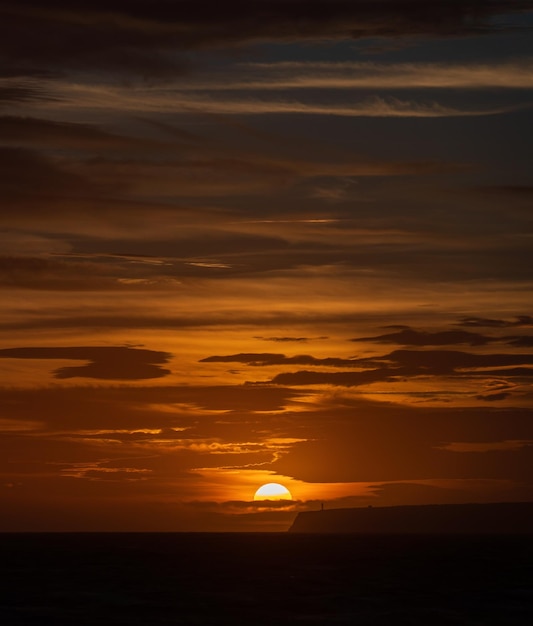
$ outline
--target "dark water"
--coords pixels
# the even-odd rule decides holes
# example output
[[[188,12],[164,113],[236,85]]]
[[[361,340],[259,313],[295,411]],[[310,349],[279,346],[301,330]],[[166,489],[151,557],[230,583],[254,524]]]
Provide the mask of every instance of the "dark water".
[[[533,624],[533,536],[355,536],[261,534],[0,534],[1,581],[0,586],[0,622],[3,626],[158,625],[280,625],[297,624],[418,625],[505,626]]]

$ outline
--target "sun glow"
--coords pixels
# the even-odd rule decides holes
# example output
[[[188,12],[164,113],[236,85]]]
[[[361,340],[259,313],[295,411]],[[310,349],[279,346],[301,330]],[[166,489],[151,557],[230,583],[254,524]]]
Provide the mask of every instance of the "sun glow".
[[[288,489],[282,485],[277,483],[269,483],[261,486],[255,493],[254,497],[254,501],[275,500],[292,500],[292,496]]]

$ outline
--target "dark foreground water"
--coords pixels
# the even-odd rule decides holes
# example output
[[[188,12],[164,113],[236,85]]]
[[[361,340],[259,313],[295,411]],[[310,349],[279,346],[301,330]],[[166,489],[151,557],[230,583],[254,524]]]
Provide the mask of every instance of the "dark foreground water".
[[[3,626],[160,625],[253,625],[324,624],[387,625],[412,624],[428,626],[450,625],[505,626],[533,624],[533,536],[366,536],[257,534],[0,534],[1,581],[0,586],[0,622]]]

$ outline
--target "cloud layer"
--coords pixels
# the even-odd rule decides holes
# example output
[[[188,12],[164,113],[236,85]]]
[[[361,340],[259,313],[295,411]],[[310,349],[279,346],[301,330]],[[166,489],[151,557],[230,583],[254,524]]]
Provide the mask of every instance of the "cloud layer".
[[[0,530],[286,530],[296,511],[330,507],[532,499],[533,272],[531,237],[533,58],[530,2],[437,0],[197,2],[97,0],[86,2],[0,1],[0,374]],[[253,503],[256,488],[267,482],[282,482],[295,497],[291,503]]]

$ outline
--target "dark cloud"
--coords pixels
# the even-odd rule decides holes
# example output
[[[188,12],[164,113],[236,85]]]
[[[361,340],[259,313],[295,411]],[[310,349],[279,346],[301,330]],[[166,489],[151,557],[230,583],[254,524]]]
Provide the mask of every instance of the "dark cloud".
[[[533,336],[515,336],[507,338],[507,343],[514,346],[519,347],[533,347]]]
[[[486,376],[533,376],[533,367],[514,367],[512,366],[533,366],[533,354],[475,354],[457,351],[439,350],[412,351],[408,350],[397,350],[383,356],[366,359],[343,360],[345,364],[350,363],[355,367],[376,368],[358,372],[326,372],[308,371],[288,372],[279,374],[272,379],[271,383],[285,385],[313,385],[322,384],[346,386],[357,386],[373,382],[395,380],[399,377],[428,376],[471,376],[479,372]]]
[[[238,362],[253,366],[294,365],[310,365],[317,366],[365,368],[380,366],[387,376],[393,375],[446,374],[456,373],[460,370],[471,368],[508,367],[518,365],[533,365],[533,354],[475,354],[457,351],[439,350],[414,351],[408,350],[397,350],[379,357],[343,359],[339,358],[316,358],[310,355],[300,355],[289,357],[283,354],[269,353],[246,353],[224,356],[212,356],[204,358],[200,362]],[[310,372],[301,372],[299,374],[310,374]],[[339,380],[343,379],[343,375],[339,375]],[[370,372],[363,372],[364,376]],[[275,382],[279,382],[276,377]]]
[[[321,0],[293,1],[263,0],[251,2],[232,0],[225,2],[201,1],[169,2],[165,0],[123,2],[119,0],[67,3],[56,0],[45,5],[31,0],[14,1],[0,4],[0,52],[22,67],[78,68],[111,71],[127,71],[147,77],[180,73],[187,70],[187,62],[171,53],[193,49],[234,45],[260,40],[279,41],[305,40],[312,37],[356,39],[374,37],[395,38],[405,36],[426,35],[444,37],[486,32],[496,28],[490,21],[495,15],[528,9],[528,2],[515,0],[486,2],[482,0],[380,0],[376,2],[345,0]]]
[[[303,371],[282,373],[277,375],[272,379],[272,383],[276,384],[293,386],[308,385],[327,385],[351,387],[373,383],[374,382],[390,380],[393,374],[388,374],[382,370],[371,370],[363,372],[325,372]]]
[[[477,394],[476,399],[489,402],[497,401],[501,401],[506,399],[511,396],[511,393],[502,392],[500,393],[482,395],[478,395]]]
[[[465,317],[460,320],[459,325],[469,327],[487,327],[498,328],[521,327],[526,327],[533,326],[533,317],[528,315],[519,315],[521,316],[516,316],[514,320],[510,320],[494,319],[478,317]]]
[[[269,341],[279,343],[307,343],[310,339],[306,337],[265,337],[257,336],[253,338],[265,341]]]
[[[309,355],[300,355],[292,357],[288,357],[284,354],[262,353],[245,353],[225,356],[212,356],[201,359],[201,362],[234,362],[245,363],[251,366],[262,366],[283,365],[287,364],[327,366],[336,367],[353,367],[359,365],[358,361],[353,361],[349,359],[331,358],[318,359]]]
[[[394,371],[409,374],[445,374],[456,373],[460,370],[466,369],[508,367],[516,365],[533,365],[533,354],[475,354],[457,351],[439,350],[416,351],[404,350],[396,350],[378,359],[384,362],[390,362]]]
[[[395,343],[401,345],[427,346],[442,345],[468,344],[472,346],[484,345],[490,342],[499,340],[494,338],[475,333],[460,331],[422,332],[408,328],[403,329],[398,332],[372,337],[350,339],[355,342],[372,341],[380,343]]]
[[[170,370],[164,369],[160,365],[168,362],[171,356],[167,353],[136,348],[122,347],[73,347],[65,348],[39,347],[29,348],[12,348],[0,350],[0,358],[29,359],[60,359],[89,361],[88,365],[63,367],[54,371],[54,377],[60,379],[79,377],[110,380],[135,380],[160,378],[170,374]]]
[[[270,509],[283,509],[293,508],[297,502],[292,500],[265,500],[261,501],[252,501],[248,502],[244,501],[229,501],[223,504],[227,506],[237,509],[249,509],[253,510]]]

